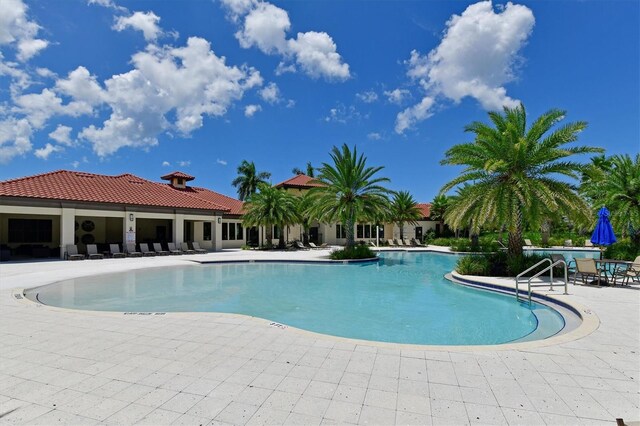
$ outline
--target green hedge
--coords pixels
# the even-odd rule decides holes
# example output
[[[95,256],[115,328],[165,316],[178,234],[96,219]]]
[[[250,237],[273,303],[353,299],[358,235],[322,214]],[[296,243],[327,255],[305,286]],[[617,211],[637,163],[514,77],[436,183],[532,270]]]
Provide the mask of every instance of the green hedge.
[[[497,252],[495,253],[488,253],[477,255],[464,256],[459,259],[456,265],[456,271],[461,274],[466,275],[472,275],[502,277],[514,277],[548,256],[533,254],[514,257],[509,257],[505,252]],[[535,274],[538,271],[532,271],[528,276]]]
[[[363,245],[357,245],[351,248],[346,248],[334,251],[330,254],[330,258],[334,260],[361,259],[372,258],[376,256],[372,250],[368,247]]]
[[[614,259],[632,261],[638,256],[640,256],[640,246],[633,244],[629,239],[619,240],[619,241],[612,245],[607,247],[604,253],[604,258],[609,259]]]

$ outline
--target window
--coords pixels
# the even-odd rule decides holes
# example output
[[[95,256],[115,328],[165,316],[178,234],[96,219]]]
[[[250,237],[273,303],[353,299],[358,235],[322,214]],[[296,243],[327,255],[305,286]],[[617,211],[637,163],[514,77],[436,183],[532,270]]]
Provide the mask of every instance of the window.
[[[371,230],[372,226],[368,224],[364,225],[364,237],[367,238],[371,238]]]
[[[342,238],[342,239],[346,238],[346,230],[344,226],[340,224],[336,224],[336,238],[338,239]]]
[[[229,223],[228,230],[229,235],[228,238],[230,240],[235,240],[236,238],[236,224],[234,223]]]
[[[357,232],[356,233],[356,238],[360,238],[359,239],[363,238],[363,226],[362,224],[358,224],[356,228]]]
[[[238,223],[236,225],[236,238],[239,240],[243,240],[243,229],[242,224]]]
[[[378,226],[379,232],[378,230],[379,234],[378,235],[380,239],[384,239],[384,226]]]
[[[273,238],[275,239],[279,239],[280,237],[280,230],[278,226],[276,225],[274,225],[273,228]]]
[[[35,243],[52,242],[52,220],[32,219],[9,219],[8,220],[8,243]]]
[[[222,223],[222,240],[228,240],[228,223]]]
[[[210,241],[212,237],[212,226],[211,222],[204,222],[203,225],[203,240],[206,241]]]

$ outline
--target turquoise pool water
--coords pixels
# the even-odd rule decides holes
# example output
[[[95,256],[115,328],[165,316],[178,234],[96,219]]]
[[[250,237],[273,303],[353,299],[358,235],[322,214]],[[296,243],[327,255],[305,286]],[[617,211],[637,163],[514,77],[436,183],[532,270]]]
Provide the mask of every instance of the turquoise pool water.
[[[390,252],[382,254],[379,263],[350,264],[241,263],[146,269],[67,280],[27,291],[27,296],[45,304],[67,308],[110,311],[162,312],[193,311],[234,313],[254,316],[310,331],[350,338],[401,343],[447,345],[497,344],[523,339],[535,331],[536,338],[552,336],[564,327],[563,317],[554,310],[539,304],[528,305],[516,302],[514,297],[457,285],[442,278],[453,269],[458,256],[429,253]],[[545,318],[540,328],[538,318]]]

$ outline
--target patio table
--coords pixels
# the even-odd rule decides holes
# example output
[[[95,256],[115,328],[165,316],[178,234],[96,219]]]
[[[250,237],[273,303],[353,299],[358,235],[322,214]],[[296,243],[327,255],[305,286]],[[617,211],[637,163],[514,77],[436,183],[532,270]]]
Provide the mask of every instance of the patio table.
[[[631,264],[631,262],[622,260],[610,259],[595,259],[596,263],[599,264],[602,270],[605,270],[611,274],[613,278],[613,285],[616,285],[617,278],[617,274],[623,266],[627,266]]]

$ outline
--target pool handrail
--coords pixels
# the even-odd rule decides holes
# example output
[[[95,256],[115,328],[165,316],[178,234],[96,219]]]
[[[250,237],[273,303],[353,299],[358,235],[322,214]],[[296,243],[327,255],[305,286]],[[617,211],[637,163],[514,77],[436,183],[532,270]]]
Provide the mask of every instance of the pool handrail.
[[[550,286],[549,291],[553,291],[553,268],[561,264],[564,265],[564,287],[565,289],[564,294],[567,295],[568,291],[567,286],[568,282],[567,263],[563,260],[558,260],[537,273],[528,279],[528,294],[529,304],[531,304],[531,281],[547,271],[548,269],[550,272]]]
[[[516,301],[520,300],[519,299],[519,287],[518,289],[519,280],[523,275],[533,270],[547,261],[551,266],[552,262],[550,258],[545,258],[540,261],[534,265],[517,275],[515,279],[515,291]],[[529,301],[530,299],[530,287],[529,289]]]

